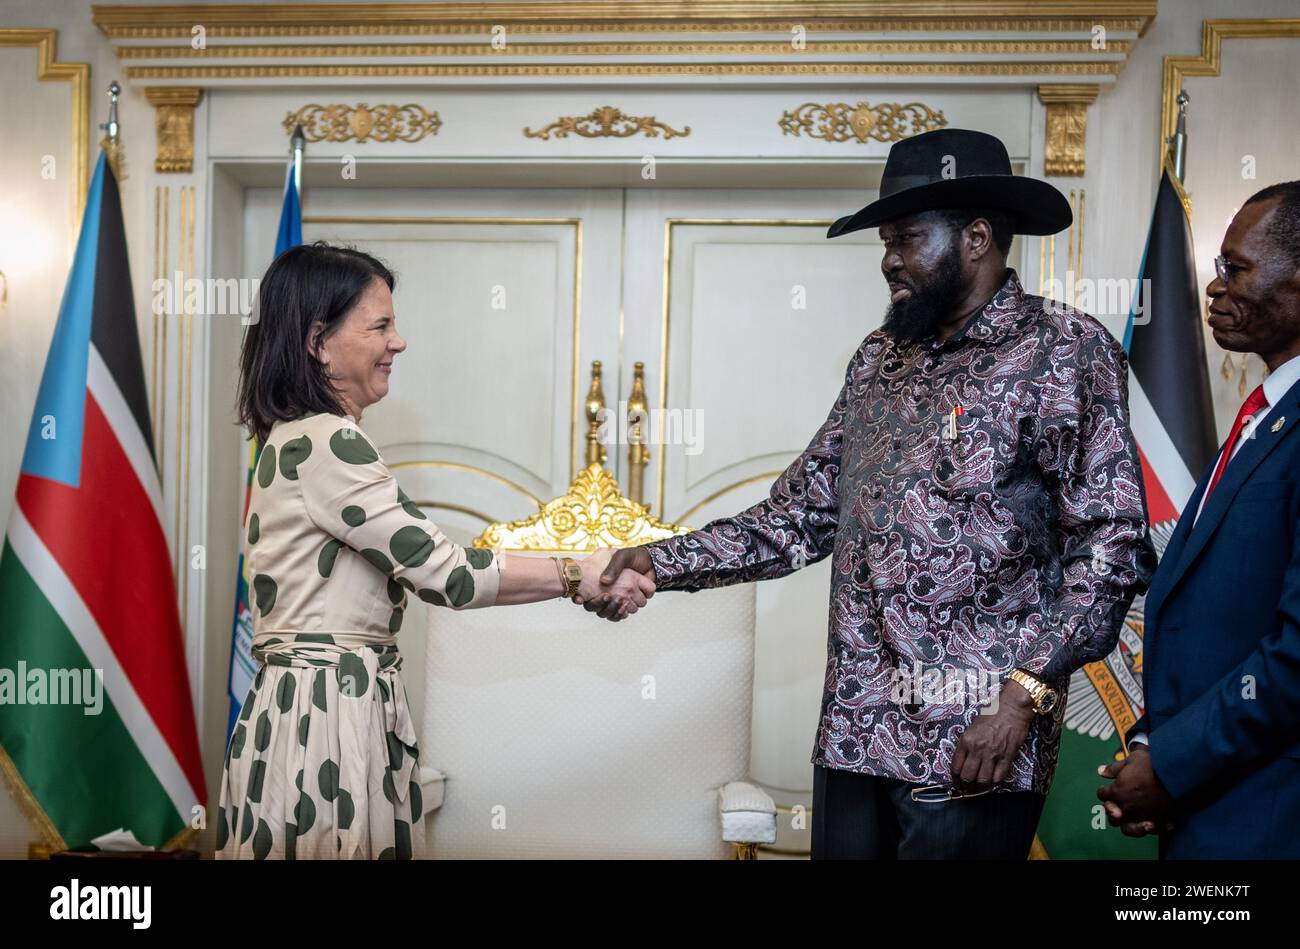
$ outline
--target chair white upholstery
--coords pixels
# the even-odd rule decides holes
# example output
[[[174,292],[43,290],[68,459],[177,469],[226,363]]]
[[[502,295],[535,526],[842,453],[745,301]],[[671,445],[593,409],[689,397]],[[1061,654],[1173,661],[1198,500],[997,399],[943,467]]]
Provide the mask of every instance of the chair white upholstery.
[[[527,857],[718,858],[732,855],[730,842],[771,842],[775,835],[775,808],[768,795],[743,782],[749,766],[756,592],[751,584],[689,594],[660,591],[646,609],[619,623],[608,623],[561,600],[525,606],[459,612],[430,608],[425,713],[421,746],[430,836],[423,854],[434,858]],[[434,802],[445,774],[441,808]]]

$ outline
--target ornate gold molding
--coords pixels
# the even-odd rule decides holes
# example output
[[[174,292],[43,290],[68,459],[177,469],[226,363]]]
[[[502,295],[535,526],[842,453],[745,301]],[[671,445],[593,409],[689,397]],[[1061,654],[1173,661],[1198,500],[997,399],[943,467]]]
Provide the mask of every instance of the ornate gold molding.
[[[1099,86],[1085,84],[1039,85],[1038,90],[1039,99],[1046,107],[1046,135],[1044,151],[1044,173],[1049,176],[1082,176],[1085,172],[1085,149],[1088,105],[1097,98]]]
[[[1300,38],[1300,19],[1205,19],[1202,26],[1202,48],[1199,56],[1165,56],[1163,62],[1161,130],[1162,144],[1174,134],[1177,117],[1176,99],[1186,76],[1219,76],[1221,69],[1221,44],[1225,38]]]
[[[854,106],[844,103],[807,103],[783,114],[778,124],[784,134],[796,136],[802,134],[832,142],[847,142],[851,136],[864,143],[871,139],[882,142],[891,142],[945,126],[947,121],[941,110],[937,112],[919,102],[902,105],[895,103],[879,103],[873,106],[861,100]]]
[[[440,117],[416,104],[396,105],[383,104],[371,107],[365,102],[355,106],[310,104],[287,114],[282,124],[287,134],[291,134],[297,125],[301,124],[307,141],[345,142],[350,140],[363,143],[371,139],[378,142],[417,142],[429,135],[436,135],[442,124]]]
[[[691,132],[689,125],[679,131],[659,121],[653,116],[630,116],[613,106],[601,106],[584,116],[564,116],[534,132],[527,127],[523,129],[523,136],[548,140],[552,137],[565,139],[571,133],[587,138],[599,138],[604,137],[627,138],[640,133],[649,138],[658,138],[661,131],[665,139],[689,136]]]
[[[503,50],[472,38],[462,42],[443,43],[225,44],[194,48],[189,45],[159,46],[134,45],[117,47],[116,54],[122,60],[178,59],[216,59],[417,57],[421,58],[542,56],[781,55],[792,52],[791,40],[720,42],[681,41],[605,42],[515,42]],[[877,40],[807,41],[801,52],[825,55],[861,54],[880,55],[985,55],[1042,54],[1075,55],[1090,58],[1103,54],[1130,53],[1133,44],[1127,40],[1109,40],[1104,50],[1097,50],[1089,40],[969,40],[944,38],[929,40]]]
[[[832,62],[742,63],[705,63],[503,64],[487,66],[424,64],[315,64],[311,65],[153,66],[128,67],[126,71],[129,80],[208,80],[311,78],[405,78],[590,76],[595,77],[655,76],[837,76],[855,77],[878,76],[1118,76],[1124,64],[1118,61],[1034,62],[836,63]]]
[[[127,79],[178,82],[285,79],[567,77],[624,78],[671,76],[739,77],[1020,76],[1041,82],[1052,76],[1114,77],[1156,14],[1156,0],[1081,0],[1001,2],[994,0],[723,0],[665,3],[656,0],[593,2],[176,4],[94,7],[93,20],[112,40],[116,54],[130,62]],[[209,42],[193,47],[191,33],[197,23]],[[140,38],[163,38],[169,45],[129,45]],[[241,38],[280,38],[289,42],[240,43]],[[1093,46],[1097,29],[1106,30],[1105,46]],[[410,42],[417,37],[445,37],[449,42]],[[355,37],[359,43],[319,41]]]
[[[633,546],[687,532],[687,528],[665,523],[649,515],[647,507],[631,500],[622,494],[613,475],[599,464],[593,463],[579,473],[565,494],[548,502],[533,516],[519,520],[489,525],[473,542],[474,546],[509,550],[590,552],[603,547],[622,547]]]
[[[202,96],[202,90],[195,87],[150,87],[145,89],[146,100],[155,108],[156,147],[155,170],[160,173],[191,173],[193,164],[194,128],[194,110]]]
[[[1135,17],[1076,18],[907,20],[902,18],[859,20],[801,20],[797,23],[811,33],[837,33],[856,32],[933,34],[959,32],[1002,33],[1031,32],[1051,33],[1088,32],[1098,25],[1113,33],[1144,34],[1151,19]],[[261,24],[209,26],[209,38],[420,36],[482,36],[486,28],[480,23],[372,24],[339,25],[335,23],[267,25]],[[556,23],[514,22],[509,27],[514,34],[536,36],[583,34],[735,34],[790,33],[795,21],[783,22],[700,22]],[[100,26],[102,32],[114,39],[191,39],[192,24],[184,26]]]
[[[250,36],[269,32],[301,35],[485,33],[484,24],[505,24],[510,30],[563,33],[579,30],[685,32],[726,29],[750,33],[766,30],[788,31],[793,24],[804,25],[810,32],[823,30],[825,22],[851,21],[854,29],[948,30],[956,23],[971,29],[1049,29],[1059,24],[1087,31],[1096,23],[1117,23],[1143,33],[1156,14],[1156,0],[1020,0],[1011,3],[982,0],[944,0],[937,2],[894,0],[717,0],[666,4],[656,0],[606,0],[571,2],[508,3],[365,3],[112,5],[92,7],[94,23],[112,37],[189,36],[192,25],[201,22],[212,36]]]
[[[37,54],[37,81],[70,81],[72,96],[72,116],[71,145],[74,168],[71,177],[73,192],[71,204],[72,212],[70,246],[74,246],[88,188],[89,105],[89,63],[57,62],[57,30],[52,28],[0,28],[0,48],[16,48],[35,47]]]

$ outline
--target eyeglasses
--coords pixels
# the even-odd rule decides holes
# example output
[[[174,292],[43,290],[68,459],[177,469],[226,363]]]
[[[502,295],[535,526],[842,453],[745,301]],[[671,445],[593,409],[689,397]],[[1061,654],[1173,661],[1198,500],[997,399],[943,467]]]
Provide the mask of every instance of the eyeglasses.
[[[991,792],[992,787],[982,791],[970,792],[964,792],[945,785],[930,785],[914,788],[910,791],[912,800],[917,803],[940,803],[982,796]]]
[[[1228,283],[1231,272],[1236,269],[1239,269],[1237,265],[1233,264],[1223,255],[1219,255],[1214,258],[1214,264],[1217,276],[1224,284]]]

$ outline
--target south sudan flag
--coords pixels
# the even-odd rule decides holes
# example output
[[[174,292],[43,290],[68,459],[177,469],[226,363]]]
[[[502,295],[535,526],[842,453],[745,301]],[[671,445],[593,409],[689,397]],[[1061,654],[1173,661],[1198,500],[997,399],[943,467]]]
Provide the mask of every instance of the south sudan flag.
[[[117,179],[101,153],[89,193],[74,258],[36,400],[0,562],[0,767],[15,794],[51,848],[82,847],[99,836],[123,827],[145,845],[161,847],[184,839],[206,796],[151,430]]]
[[[1162,173],[1124,343],[1130,360],[1129,403],[1132,428],[1140,453],[1151,534],[1158,555],[1162,555],[1197,479],[1218,453],[1187,197],[1167,162]],[[1096,773],[1097,766],[1124,755],[1123,736],[1143,713],[1142,670],[1145,597],[1140,596],[1132,603],[1114,653],[1075,672],[1069,684],[1058,771],[1041,820],[1034,855],[1053,858],[1156,858],[1157,837],[1130,839],[1108,824],[1095,790],[1104,782]]]

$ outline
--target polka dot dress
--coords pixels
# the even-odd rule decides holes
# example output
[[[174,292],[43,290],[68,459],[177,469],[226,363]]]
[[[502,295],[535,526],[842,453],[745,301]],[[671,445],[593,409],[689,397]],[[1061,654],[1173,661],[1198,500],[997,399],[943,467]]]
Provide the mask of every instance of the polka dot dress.
[[[417,741],[402,682],[395,636],[402,625],[411,595],[438,608],[465,609],[493,606],[499,586],[499,563],[490,551],[462,547],[449,541],[400,488],[374,446],[350,417],[320,413],[274,426],[258,460],[244,538],[254,615],[253,656],[260,664],[227,748],[217,816],[218,859],[409,859],[423,832]]]

